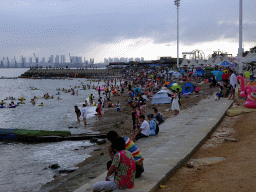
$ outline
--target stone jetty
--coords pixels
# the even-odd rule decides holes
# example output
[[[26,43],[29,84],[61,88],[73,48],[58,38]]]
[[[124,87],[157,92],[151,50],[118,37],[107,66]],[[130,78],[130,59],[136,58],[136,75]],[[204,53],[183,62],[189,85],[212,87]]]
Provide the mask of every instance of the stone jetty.
[[[111,76],[115,77],[119,77],[120,75],[121,70],[119,69],[73,69],[65,69],[67,68],[56,69],[50,68],[52,69],[39,69],[41,68],[35,69],[34,68],[29,70],[20,76],[22,78],[69,78],[73,77],[80,78],[103,78]]]

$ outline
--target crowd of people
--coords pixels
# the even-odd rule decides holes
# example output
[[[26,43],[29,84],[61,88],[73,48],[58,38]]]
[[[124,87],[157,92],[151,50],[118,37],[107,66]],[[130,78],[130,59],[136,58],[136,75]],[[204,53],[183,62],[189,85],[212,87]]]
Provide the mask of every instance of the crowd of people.
[[[117,136],[119,135],[113,131],[109,132],[107,137],[111,144],[109,148],[109,153],[112,160],[107,165],[108,172],[106,177],[106,181],[95,183],[93,186],[94,191],[121,189],[124,188],[132,188],[135,178],[140,176],[144,170],[143,165],[143,159],[139,150],[134,142],[141,138],[157,135],[159,131],[159,125],[165,121],[164,116],[158,111],[156,107],[152,108],[154,113],[146,113],[146,102],[147,98],[151,97],[164,86],[164,84],[169,78],[166,70],[158,71],[149,71],[145,70],[137,71],[129,70],[121,76],[126,77],[122,79],[121,87],[127,88],[128,94],[128,98],[127,103],[132,109],[133,134],[131,138]],[[215,76],[209,78],[209,88],[219,88],[219,91],[216,95],[216,100],[218,100],[222,97],[228,97],[228,99],[234,99],[235,89],[239,83],[233,70],[229,70],[222,75],[222,81],[216,81]],[[172,90],[173,92],[171,108],[174,112],[174,115],[178,115],[180,110],[180,90],[178,87],[176,90]],[[183,80],[187,81],[188,78],[195,78],[197,83],[203,80],[201,77],[195,77],[193,70],[185,70],[183,76],[179,77],[178,80]],[[116,105],[117,107],[117,112],[121,111],[120,105],[119,101]],[[199,93],[199,87],[196,86],[195,93]],[[130,159],[133,154],[134,161]],[[128,173],[121,176],[121,173]],[[123,172],[123,167],[127,171]],[[109,177],[114,174],[116,175],[113,177]],[[135,150],[138,153],[134,153]],[[129,147],[131,145],[134,147]],[[134,166],[135,163],[136,169]],[[119,145],[119,147],[115,146]]]

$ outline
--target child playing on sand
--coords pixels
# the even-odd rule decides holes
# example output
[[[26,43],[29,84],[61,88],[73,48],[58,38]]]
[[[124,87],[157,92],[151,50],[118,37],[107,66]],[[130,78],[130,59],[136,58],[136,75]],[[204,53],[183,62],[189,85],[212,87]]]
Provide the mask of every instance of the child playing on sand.
[[[117,112],[121,112],[120,106],[122,105],[119,103],[119,102],[118,100],[116,105],[117,107]]]

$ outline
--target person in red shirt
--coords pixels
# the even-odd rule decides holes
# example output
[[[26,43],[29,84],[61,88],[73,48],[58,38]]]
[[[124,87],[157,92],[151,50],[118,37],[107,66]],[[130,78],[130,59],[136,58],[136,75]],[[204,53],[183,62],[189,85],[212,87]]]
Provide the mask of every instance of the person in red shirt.
[[[222,80],[228,83],[229,77],[229,75],[226,71],[222,76]]]

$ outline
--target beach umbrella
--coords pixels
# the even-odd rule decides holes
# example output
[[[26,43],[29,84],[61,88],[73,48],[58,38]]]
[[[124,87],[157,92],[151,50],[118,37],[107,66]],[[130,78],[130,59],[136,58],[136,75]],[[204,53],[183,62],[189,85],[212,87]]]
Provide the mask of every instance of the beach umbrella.
[[[173,83],[171,87],[172,90],[177,90],[178,87],[179,89],[180,93],[182,90],[181,86],[178,84],[177,83]]]

